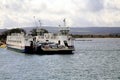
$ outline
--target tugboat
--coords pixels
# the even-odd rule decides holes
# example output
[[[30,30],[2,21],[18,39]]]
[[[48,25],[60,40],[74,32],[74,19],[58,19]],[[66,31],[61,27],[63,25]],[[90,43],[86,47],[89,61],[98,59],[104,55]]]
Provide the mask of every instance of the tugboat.
[[[14,33],[9,36],[7,36],[7,42],[6,40],[7,46],[7,47],[13,49],[26,53],[30,53],[30,54],[34,53],[41,54],[69,54],[73,53],[74,49],[73,40],[71,36],[69,34],[69,27],[66,27],[65,24],[66,24],[64,20],[64,27],[61,27],[58,33],[57,34],[51,33],[41,33],[41,32],[39,28],[37,30],[37,36],[27,36],[22,33]]]

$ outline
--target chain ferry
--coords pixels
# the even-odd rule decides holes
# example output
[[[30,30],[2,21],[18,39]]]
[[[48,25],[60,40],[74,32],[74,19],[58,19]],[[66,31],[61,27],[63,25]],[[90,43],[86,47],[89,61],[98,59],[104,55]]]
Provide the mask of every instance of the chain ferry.
[[[57,34],[51,33],[42,33],[38,27],[37,32],[37,36],[25,35],[25,34],[21,32],[22,33],[12,33],[12,34],[7,36],[7,42],[6,40],[7,47],[8,49],[12,49],[18,51],[26,53],[30,53],[30,54],[34,53],[41,54],[69,54],[73,53],[74,49],[74,43],[73,38],[69,35],[69,31],[70,31],[69,27],[63,26],[65,27],[60,27],[60,29],[58,33]]]

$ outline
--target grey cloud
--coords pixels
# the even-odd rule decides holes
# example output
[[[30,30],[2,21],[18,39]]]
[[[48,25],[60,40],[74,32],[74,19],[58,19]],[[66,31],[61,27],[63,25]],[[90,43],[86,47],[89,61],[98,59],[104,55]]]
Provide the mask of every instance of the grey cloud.
[[[99,25],[97,26],[104,25],[109,25],[109,22],[108,24],[102,21],[105,21],[102,19],[107,18],[104,14],[106,12],[106,14],[110,14],[114,16],[119,15],[120,11],[119,7],[117,7],[114,5],[104,5],[105,0],[71,0],[71,1],[69,5],[73,7],[74,8],[68,8],[66,9],[63,7],[67,6],[67,2],[65,6],[64,5],[60,6],[60,8],[53,5],[51,4],[55,1],[53,0],[52,1],[50,0],[40,1],[39,0],[37,5],[31,3],[35,1],[33,0],[17,0],[12,2],[12,0],[6,3],[1,5],[0,6],[1,11],[3,11],[5,20],[4,21],[4,26],[11,27],[9,26],[14,27],[22,25],[20,24],[34,25],[33,19],[31,19],[29,18],[35,15],[38,17],[41,17],[42,14],[42,19],[47,16],[49,17],[42,21],[44,22],[48,25],[57,25],[59,22],[58,23],[57,19],[51,19],[51,16],[56,18],[59,17],[58,19],[62,17],[70,17],[73,23],[72,27],[73,26],[94,26]],[[15,20],[11,18],[6,16],[7,15],[12,16],[14,15],[18,17],[22,18],[26,20],[26,22],[22,21],[23,20],[16,22],[18,21],[13,21]],[[114,20],[117,22],[111,22],[110,25],[120,25],[120,21]],[[97,21],[92,20],[87,18],[92,18],[93,16]],[[53,4],[59,4],[57,1]],[[99,18],[103,16],[104,18]],[[73,10],[73,14],[71,13]],[[111,11],[106,11],[108,10],[110,10]],[[21,24],[18,23],[21,22]],[[20,15],[15,15],[18,14]],[[49,18],[50,16],[50,20]],[[7,13],[8,12],[10,13]],[[29,15],[31,16],[28,16]]]
[[[71,1],[75,4],[76,7],[77,5],[78,11],[87,12],[93,12],[100,11],[104,9],[104,0],[83,0],[85,1],[79,0],[75,0]],[[81,5],[82,3],[82,7]]]
[[[104,7],[104,1],[102,0],[88,0],[88,2],[86,6],[88,6],[89,10],[94,11],[99,11],[103,9]]]
[[[16,27],[18,26],[18,22],[14,21],[12,20],[14,19],[12,19],[7,16],[5,16],[4,19],[4,27],[9,27],[7,28]]]
[[[74,27],[78,26],[77,27],[81,26],[82,27],[87,26],[85,27],[93,26],[94,25],[92,21],[88,21],[90,20],[83,18],[85,17],[76,17],[78,18],[73,18],[73,19],[75,23],[73,24],[77,26]],[[76,23],[77,23],[77,24],[76,25]]]
[[[29,0],[27,2],[24,0],[20,0],[18,1],[11,2],[7,2],[4,4],[1,5],[4,6],[6,10],[9,10],[15,12],[30,12],[28,11],[33,12],[41,12],[41,11],[46,9],[47,7],[48,6],[44,3],[40,3],[40,6],[39,7],[35,7],[35,8],[33,7],[37,5],[33,5],[29,4],[32,2]]]
[[[3,26],[6,28],[21,27],[27,27],[36,26],[35,23],[36,22],[32,19],[29,19],[29,22],[25,23],[27,22],[19,23],[19,22],[14,20],[6,15],[4,18],[4,22]]]
[[[114,5],[115,6],[111,5],[108,5],[106,8],[106,9],[114,11],[120,11],[120,8],[119,8]]]
[[[9,11],[19,12],[25,10],[23,8],[24,4],[24,0],[21,0],[13,2],[11,1],[12,2],[7,2],[4,4],[1,5],[3,6],[5,10],[11,10]]]
[[[40,12],[44,11],[43,12],[47,10],[48,6],[44,3],[41,3],[39,7],[37,8],[31,8],[30,11],[32,11],[36,13]],[[32,5],[31,4],[31,6],[32,6]]]
[[[120,21],[116,21],[116,23],[115,21],[113,27],[115,25],[119,27],[120,27]]]

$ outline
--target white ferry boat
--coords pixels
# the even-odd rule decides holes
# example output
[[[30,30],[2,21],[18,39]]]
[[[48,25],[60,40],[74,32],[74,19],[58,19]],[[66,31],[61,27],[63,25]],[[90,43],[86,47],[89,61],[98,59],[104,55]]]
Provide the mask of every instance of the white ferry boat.
[[[12,49],[22,52],[24,52],[25,46],[25,37],[24,33],[12,33],[12,34],[7,36],[6,44],[8,49]]]
[[[67,27],[61,27],[58,33],[57,34],[49,33],[45,33],[40,35],[40,29],[37,29],[38,35],[36,36],[27,36],[22,33],[14,33],[10,35],[7,36],[7,42],[6,40],[8,50],[9,49],[13,49],[21,52],[30,53],[45,54],[71,54],[74,50],[73,40],[71,36],[69,34],[69,28]]]

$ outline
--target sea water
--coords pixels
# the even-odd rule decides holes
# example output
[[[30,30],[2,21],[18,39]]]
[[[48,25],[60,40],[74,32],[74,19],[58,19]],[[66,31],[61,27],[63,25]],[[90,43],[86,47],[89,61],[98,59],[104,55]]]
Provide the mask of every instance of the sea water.
[[[53,55],[29,55],[22,53],[20,53],[1,48],[0,51],[0,80],[120,80],[120,39],[118,38],[85,38],[87,39],[82,38],[75,41],[74,40],[75,49],[74,54],[68,55],[57,55],[59,54]]]

